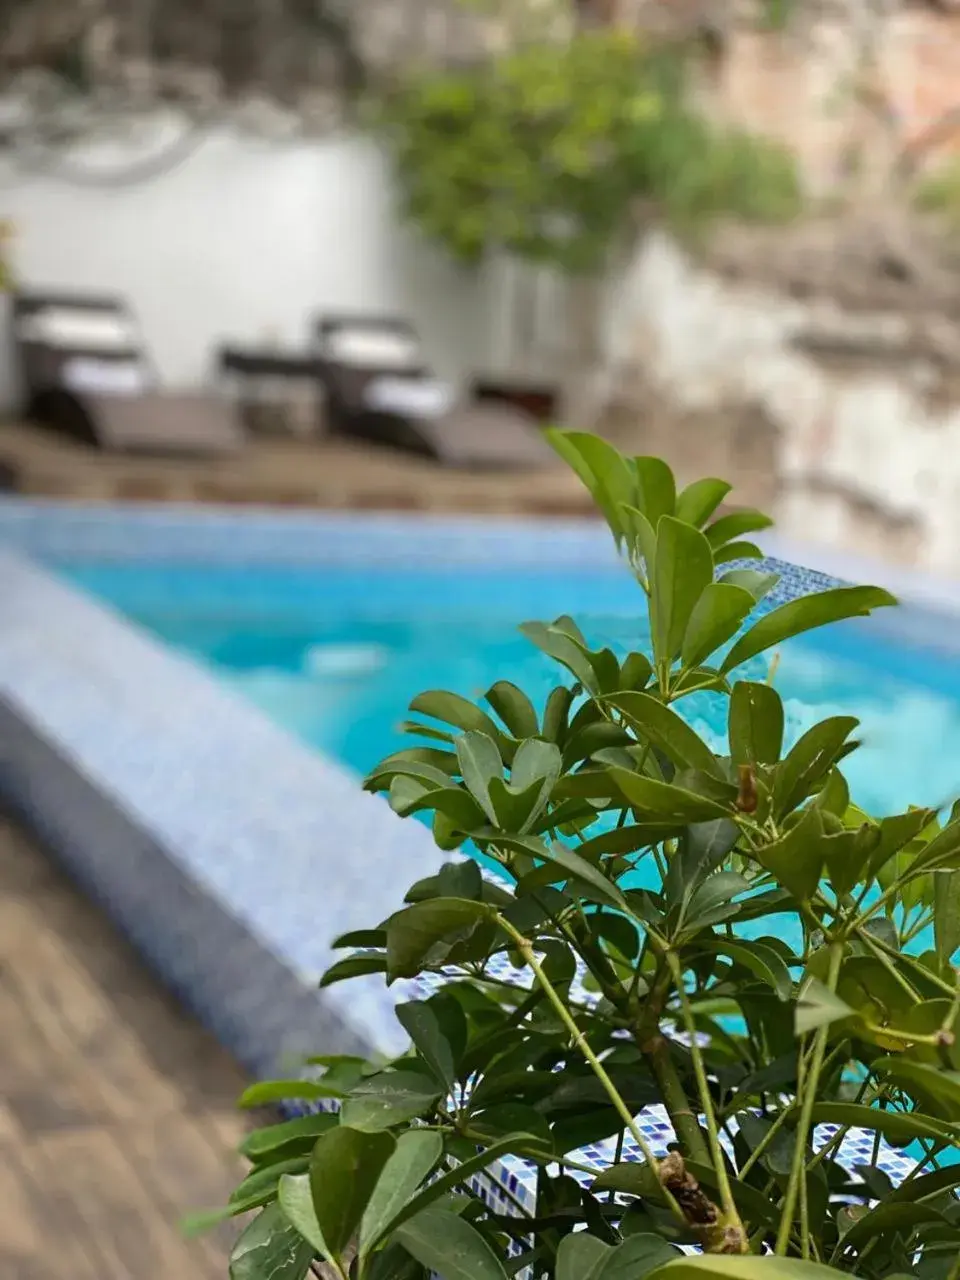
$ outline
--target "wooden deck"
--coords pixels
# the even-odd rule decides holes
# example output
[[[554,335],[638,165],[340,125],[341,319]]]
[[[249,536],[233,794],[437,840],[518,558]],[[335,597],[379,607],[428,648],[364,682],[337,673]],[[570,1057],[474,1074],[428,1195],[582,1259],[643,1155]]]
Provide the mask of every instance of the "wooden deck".
[[[131,949],[35,845],[0,814],[0,1276],[5,1280],[226,1280],[231,1227],[191,1242],[182,1237],[178,1224],[184,1212],[222,1205],[243,1163],[232,1152],[246,1125],[234,1102],[245,1081],[240,1069],[149,975]]]
[[[536,517],[592,516],[594,511],[588,494],[574,474],[559,463],[537,472],[474,472],[453,470],[403,452],[324,437],[310,440],[252,437],[238,454],[220,458],[162,457],[102,452],[28,424],[0,423],[0,462],[11,472],[17,491],[24,495],[82,501],[190,502],[311,508],[517,515]]]

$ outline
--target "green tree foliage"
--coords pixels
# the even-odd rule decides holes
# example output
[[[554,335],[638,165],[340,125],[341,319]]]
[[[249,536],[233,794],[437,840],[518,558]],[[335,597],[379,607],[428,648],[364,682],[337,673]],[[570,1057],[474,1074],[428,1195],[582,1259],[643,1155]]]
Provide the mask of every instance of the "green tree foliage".
[[[796,215],[802,203],[794,163],[787,152],[770,142],[710,123],[686,103],[683,58],[675,51],[649,49],[625,33],[606,30],[579,34],[566,43],[525,43],[490,61],[465,70],[420,72],[382,102],[377,119],[394,155],[406,215],[462,262],[475,263],[491,245],[530,260],[555,264],[570,272],[590,272],[600,267],[638,202],[644,202],[682,233],[694,232],[717,217],[780,222]]]

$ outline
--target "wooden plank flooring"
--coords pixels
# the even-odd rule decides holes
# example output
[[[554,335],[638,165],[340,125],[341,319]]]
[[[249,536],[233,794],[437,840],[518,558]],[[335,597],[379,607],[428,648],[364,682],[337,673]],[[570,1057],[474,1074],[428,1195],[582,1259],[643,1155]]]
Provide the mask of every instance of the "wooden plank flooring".
[[[312,508],[343,508],[539,516],[592,516],[592,502],[576,475],[558,463],[533,473],[522,470],[469,471],[440,466],[434,461],[398,450],[366,446],[334,437],[306,440],[252,435],[238,454],[224,457],[157,456],[104,452],[30,424],[0,423],[0,461],[12,469],[19,494],[87,501],[191,502]]]
[[[185,1212],[222,1205],[243,1165],[233,1151],[247,1124],[234,1103],[246,1080],[238,1067],[153,979],[126,942],[29,839],[0,815],[0,1277],[4,1280],[226,1280],[229,1243],[236,1228],[228,1226],[198,1240],[184,1240],[178,1224]]]

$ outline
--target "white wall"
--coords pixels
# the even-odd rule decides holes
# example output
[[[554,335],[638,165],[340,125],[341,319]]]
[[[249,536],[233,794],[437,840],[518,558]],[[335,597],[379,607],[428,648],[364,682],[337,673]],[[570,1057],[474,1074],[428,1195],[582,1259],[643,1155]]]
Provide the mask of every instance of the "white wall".
[[[269,142],[222,132],[209,134],[181,165],[151,180],[133,185],[77,185],[58,176],[0,164],[0,214],[16,222],[15,267],[24,285],[123,292],[135,308],[164,380],[172,386],[198,385],[209,377],[212,345],[227,338],[257,342],[272,327],[286,345],[305,342],[309,317],[321,309],[355,308],[406,313],[420,325],[429,354],[443,375],[455,378],[485,361],[486,299],[483,279],[457,269],[399,225],[385,161],[372,144],[355,137],[312,143]],[[88,148],[68,161],[107,176],[123,171],[159,144],[153,140]]]

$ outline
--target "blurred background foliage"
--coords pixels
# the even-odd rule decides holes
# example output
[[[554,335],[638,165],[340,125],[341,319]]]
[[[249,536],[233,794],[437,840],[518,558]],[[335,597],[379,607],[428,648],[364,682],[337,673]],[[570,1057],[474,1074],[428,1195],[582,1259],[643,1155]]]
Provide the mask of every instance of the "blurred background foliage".
[[[439,70],[420,69],[378,100],[375,121],[392,148],[406,216],[462,263],[477,263],[491,247],[575,273],[591,273],[603,265],[613,244],[639,211],[663,218],[679,235],[696,236],[718,218],[777,223],[796,217],[803,205],[798,175],[791,155],[777,144],[709,120],[692,104],[685,52],[681,47],[652,45],[620,30],[575,32],[567,41],[521,43],[470,67]]]

